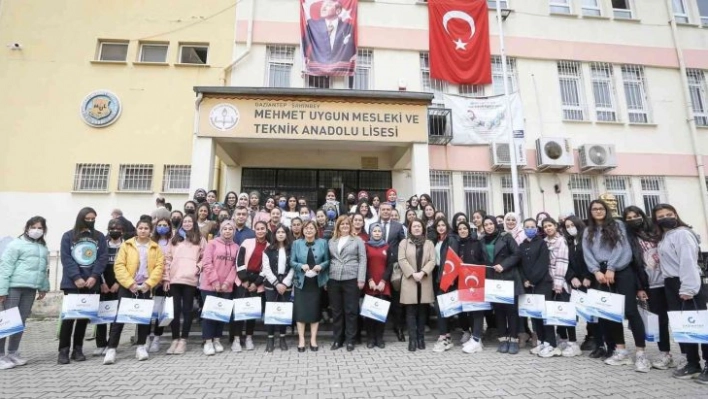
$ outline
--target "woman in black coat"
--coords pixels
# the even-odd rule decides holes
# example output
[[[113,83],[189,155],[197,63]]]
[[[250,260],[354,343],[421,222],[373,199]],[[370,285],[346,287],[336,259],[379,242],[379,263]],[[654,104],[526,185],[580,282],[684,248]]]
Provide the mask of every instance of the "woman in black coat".
[[[470,354],[483,350],[481,342],[485,311],[475,311],[473,312],[465,312],[459,316],[460,321],[460,325],[463,331],[463,336],[461,341],[463,344],[463,352]],[[479,265],[485,263],[481,256],[481,245],[480,241],[472,237],[473,231],[468,222],[462,221],[457,224],[457,231],[459,251],[459,255],[463,263],[468,264]]]
[[[459,250],[458,241],[455,236],[451,235],[451,230],[446,218],[440,218],[435,220],[433,227],[436,234],[432,240],[435,245],[436,261],[434,276],[434,288],[436,297],[447,292],[454,291],[458,288],[456,280],[452,284],[446,291],[443,291],[440,285],[445,264],[448,259],[448,253],[453,250],[455,254],[459,254]],[[448,319],[442,316],[436,300],[437,320],[437,325],[439,333],[438,339],[433,349],[434,352],[445,352],[453,347],[450,335]]]

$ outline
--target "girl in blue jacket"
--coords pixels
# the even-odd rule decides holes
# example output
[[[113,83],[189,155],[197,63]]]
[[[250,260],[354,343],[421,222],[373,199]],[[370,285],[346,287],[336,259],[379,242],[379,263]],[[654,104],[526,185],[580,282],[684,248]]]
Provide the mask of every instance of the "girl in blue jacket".
[[[24,233],[8,245],[0,259],[0,311],[6,310],[17,307],[23,324],[29,315],[38,290],[39,292],[38,300],[42,300],[49,289],[49,283],[47,274],[48,252],[44,238],[47,230],[46,221],[42,216],[34,216],[26,222]],[[24,365],[28,362],[19,356],[18,350],[22,335],[22,331],[7,338],[0,339],[0,369],[7,369]],[[6,340],[9,344],[6,352]]]

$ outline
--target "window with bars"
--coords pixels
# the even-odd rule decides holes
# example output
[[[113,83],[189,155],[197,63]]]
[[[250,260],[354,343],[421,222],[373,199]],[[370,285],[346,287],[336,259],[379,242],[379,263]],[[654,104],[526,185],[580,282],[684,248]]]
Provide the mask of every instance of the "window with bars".
[[[557,66],[559,77],[563,115],[564,120],[582,121],[586,119],[586,104],[582,79],[582,68],[580,63],[575,61],[558,61]]]
[[[708,25],[708,0],[697,0],[697,6],[699,13],[701,21],[701,23],[704,27]]]
[[[458,86],[458,94],[473,97],[484,97],[484,85],[478,85],[462,84]]]
[[[602,16],[602,10],[600,0],[582,0],[582,16]]]
[[[128,42],[118,41],[99,41],[98,55],[96,59],[102,61],[126,61],[128,49]]]
[[[151,191],[152,187],[153,171],[153,165],[145,164],[124,164],[120,166],[118,189],[120,191]]]
[[[265,86],[270,87],[291,87],[291,77],[294,59],[295,47],[293,46],[277,45],[269,45],[267,48],[267,57],[266,80]]]
[[[164,168],[162,190],[162,192],[173,192],[177,193],[188,192],[189,188],[191,173],[191,165],[165,165]]]
[[[429,53],[423,51],[420,55],[420,61],[421,79],[422,91],[426,92],[430,92],[434,94],[433,104],[442,104],[443,101],[442,94],[449,91],[448,83],[445,81],[431,78],[430,73]]]
[[[571,0],[549,0],[550,13],[561,14],[571,14]]]
[[[648,177],[641,177],[641,193],[644,205],[644,209],[647,214],[651,214],[652,210],[657,204],[667,202],[666,197],[664,178],[657,176],[650,176]]]
[[[463,172],[463,184],[465,199],[465,208],[467,215],[472,215],[475,211],[480,210],[487,211],[490,207],[490,197],[491,193],[490,174],[481,172]]]
[[[453,216],[450,212],[452,208],[451,202],[452,198],[451,172],[447,171],[438,171],[430,170],[431,197],[436,210],[441,211],[445,214],[447,218]]]
[[[503,203],[503,213],[514,212],[514,204],[513,187],[512,182],[513,182],[511,174],[501,176],[502,197]],[[518,174],[517,179],[518,177],[519,199],[519,204],[520,208],[515,211],[520,217],[523,220],[526,214],[527,194],[526,196],[527,179],[525,175]]]
[[[182,44],[179,51],[180,55],[179,58],[179,62],[185,64],[208,65],[209,44]]]
[[[372,75],[373,69],[373,50],[359,48],[357,54],[356,68],[355,71],[354,76],[349,77],[349,88],[357,90],[373,90],[373,79]]]
[[[569,188],[572,196],[575,215],[584,220],[588,218],[588,209],[591,201],[598,197],[595,182],[592,177],[574,174],[570,176]]]
[[[616,94],[613,76],[613,68],[611,64],[607,63],[591,63],[590,67],[591,73],[592,87],[595,106],[595,110],[597,121],[613,122],[618,121],[616,106]]]
[[[491,10],[495,10],[497,5],[497,0],[487,0],[488,8]],[[501,9],[507,9],[509,8],[507,0],[499,0],[500,4]]]
[[[139,62],[150,62],[163,63],[167,62],[168,43],[141,43],[140,48],[140,55]]]
[[[504,76],[502,66],[501,56],[492,55],[492,83],[493,95],[499,95],[504,94]],[[516,62],[515,58],[507,57],[507,73],[506,77],[510,94],[518,90],[517,79]]]
[[[642,66],[634,65],[623,65],[621,69],[628,113],[628,119],[630,123],[637,123],[642,124],[651,123],[649,104],[644,70]]]
[[[80,163],[76,165],[74,177],[73,191],[108,191],[108,184],[110,172],[110,164],[100,164]]]
[[[702,70],[690,69],[687,72],[688,83],[692,106],[695,122],[697,126],[708,126],[708,89],[706,82],[705,74]]]
[[[611,0],[613,11],[614,18],[619,19],[634,19],[633,10],[633,5],[631,4],[632,0]]]
[[[688,23],[689,19],[687,6],[685,0],[672,0],[672,6],[675,19],[677,23]]]
[[[330,83],[331,81],[329,76],[319,76],[305,75],[306,83],[306,87],[311,88],[324,88],[322,89],[330,88]]]
[[[628,177],[622,176],[604,176],[604,183],[606,192],[614,195],[617,200],[618,206],[618,210],[621,211],[632,203],[630,192],[630,182]]]

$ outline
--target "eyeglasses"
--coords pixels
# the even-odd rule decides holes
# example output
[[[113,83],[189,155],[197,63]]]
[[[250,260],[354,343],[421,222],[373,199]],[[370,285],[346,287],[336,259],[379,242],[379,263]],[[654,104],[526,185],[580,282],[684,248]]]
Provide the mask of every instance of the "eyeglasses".
[[[605,209],[603,208],[592,208],[591,211],[594,212],[605,212]]]

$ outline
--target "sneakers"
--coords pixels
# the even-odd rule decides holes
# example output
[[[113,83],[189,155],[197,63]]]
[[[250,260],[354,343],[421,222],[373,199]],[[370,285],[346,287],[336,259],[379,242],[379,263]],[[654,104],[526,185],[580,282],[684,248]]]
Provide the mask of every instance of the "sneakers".
[[[105,355],[107,348],[105,347],[98,347],[92,352],[92,356],[96,357],[99,356]]]
[[[20,357],[17,353],[12,353],[14,354],[8,354],[5,358],[9,360],[16,366],[23,366],[27,364],[27,360]]]
[[[605,349],[602,347],[596,347],[589,355],[590,358],[597,359],[606,357],[607,353]]]
[[[498,347],[497,352],[502,353],[508,353],[509,349],[509,339],[505,337],[503,338],[499,338],[499,341],[500,343]]]
[[[530,350],[530,354],[534,355],[538,355],[545,347],[547,344],[540,342],[539,344]]]
[[[674,371],[673,377],[678,379],[685,380],[694,378],[698,376],[703,373],[700,366],[691,365],[689,364],[685,364],[687,365]]]
[[[214,343],[211,341],[206,341],[203,347],[203,351],[204,355],[208,356],[212,356],[216,354],[215,350]]]
[[[135,356],[138,361],[143,361],[148,359],[149,357],[148,351],[145,345],[138,345],[136,349],[136,356]]]
[[[675,365],[677,369],[679,369],[684,368],[687,364],[687,359],[685,355],[681,354],[677,359],[675,362]]]
[[[642,353],[643,354],[637,354],[635,358],[635,371],[637,372],[648,373],[651,369],[652,365],[648,358],[647,359],[646,355]]]
[[[562,356],[565,357],[573,357],[582,355],[582,351],[580,347],[575,342],[571,342],[567,344],[566,348],[562,350]]]
[[[464,332],[463,333],[460,341],[462,345],[463,344],[468,343],[471,338],[471,333],[467,331],[466,331]]]
[[[462,351],[465,353],[470,354],[480,352],[484,351],[483,350],[483,346],[481,342],[473,338],[470,338],[463,346]]]
[[[451,342],[449,337],[439,337],[433,348],[433,352],[440,353],[448,350],[452,348],[453,346],[452,342]]]
[[[222,353],[224,350],[224,348],[222,344],[221,343],[219,338],[215,338],[213,341],[214,349],[215,349],[215,353]]]
[[[517,339],[511,339],[509,343],[508,353],[514,355],[514,354],[518,354],[520,349],[519,344],[519,340]]]
[[[605,360],[605,364],[613,366],[630,365],[632,364],[632,360],[627,351],[625,350],[621,350],[617,349],[611,357]]]
[[[255,346],[253,342],[252,336],[247,336],[245,342],[245,344],[246,350],[250,351],[255,349]]]
[[[12,368],[16,367],[15,363],[6,357],[0,357],[0,370],[12,369]]]
[[[658,358],[651,362],[651,367],[661,370],[666,370],[670,368],[676,367],[672,356],[668,353],[661,353]]]
[[[179,342],[178,338],[172,341],[172,342],[166,353],[169,355],[173,355],[174,354]]]
[[[562,352],[560,348],[551,346],[550,344],[545,344],[543,349],[538,353],[538,356],[544,358],[549,358],[557,356],[562,356]]]
[[[594,351],[597,347],[597,346],[594,340],[594,336],[586,335],[583,342],[580,346],[581,351],[590,351],[590,352]]]
[[[699,376],[696,377],[696,382],[700,384],[708,385],[708,364],[707,364],[702,371]]]
[[[524,347],[528,344],[529,344],[531,339],[531,335],[527,333],[523,332],[518,334],[518,341],[519,347]]]
[[[557,346],[561,351],[563,351],[569,346],[569,342],[566,340],[559,340]]]
[[[115,363],[116,351],[116,349],[110,348],[106,350],[106,353],[103,362],[104,365],[111,365]]]
[[[155,336],[152,340],[148,348],[148,352],[151,353],[158,353],[160,350],[160,338],[159,336]]]
[[[231,351],[235,353],[239,353],[243,350],[242,349],[240,341],[240,337],[235,337],[231,347]]]
[[[186,339],[180,339],[178,342],[173,354],[177,355],[181,355],[185,353],[187,348],[187,343]]]

